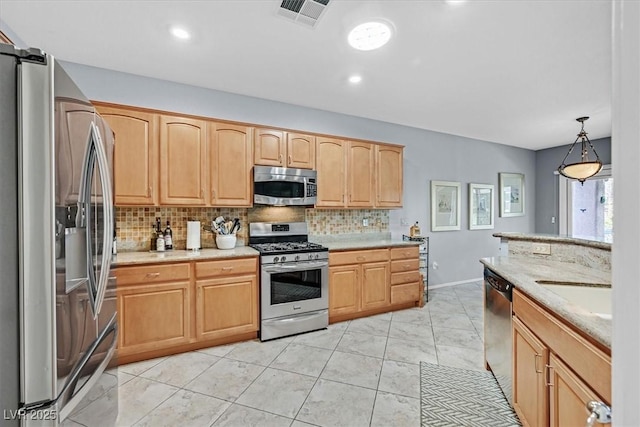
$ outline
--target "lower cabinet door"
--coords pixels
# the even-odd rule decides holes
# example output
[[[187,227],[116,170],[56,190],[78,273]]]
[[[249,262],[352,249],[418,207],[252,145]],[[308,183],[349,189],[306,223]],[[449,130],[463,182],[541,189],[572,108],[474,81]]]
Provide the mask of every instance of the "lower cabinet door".
[[[190,315],[189,304],[190,300],[189,289],[190,283],[186,281],[173,283],[123,287],[118,290],[118,312],[120,328],[119,351],[120,356],[141,352],[161,349],[189,342],[189,321]]]
[[[512,319],[513,347],[514,356],[513,365],[513,406],[523,425],[534,427],[548,425],[548,399],[546,382],[544,373],[549,359],[549,350],[515,315]]]
[[[360,265],[348,265],[344,266],[330,267],[329,272],[329,316],[353,313],[359,311],[359,296],[360,292],[359,277]]]
[[[566,365],[554,354],[550,354],[550,368],[551,384],[549,388],[550,406],[550,427],[578,426],[582,426],[586,425],[587,419],[590,414],[586,406],[589,401],[602,401],[591,388],[587,385]]]
[[[390,269],[388,262],[362,264],[363,275],[362,280],[362,301],[361,308],[364,310],[388,306],[390,303]]]
[[[196,281],[196,334],[198,340],[214,339],[232,335],[253,332],[259,330],[257,277],[254,275],[204,280]]]

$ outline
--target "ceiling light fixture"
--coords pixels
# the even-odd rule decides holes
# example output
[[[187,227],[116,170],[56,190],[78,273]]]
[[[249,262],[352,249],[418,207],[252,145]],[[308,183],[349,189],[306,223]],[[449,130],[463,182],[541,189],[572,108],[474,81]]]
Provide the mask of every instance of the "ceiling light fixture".
[[[171,30],[171,34],[175,37],[182,40],[187,40],[191,37],[189,32],[186,30],[182,28],[178,27],[172,27]]]
[[[361,82],[362,80],[362,76],[358,75],[353,75],[349,77],[349,82],[353,84],[356,84]]]
[[[584,130],[584,122],[590,118],[588,117],[581,117],[576,119],[582,125],[581,130],[573,144],[571,145],[567,154],[558,168],[558,172],[564,176],[571,179],[577,179],[583,185],[585,180],[597,174],[602,168],[602,164],[596,151]],[[571,163],[567,165],[566,162],[579,140],[581,141],[581,153],[579,162]],[[589,160],[588,155],[587,143],[595,155],[596,159],[592,161]]]
[[[348,41],[351,46],[356,49],[366,51],[373,50],[381,47],[389,41],[391,37],[391,28],[383,22],[376,21],[374,22],[369,22],[358,25],[348,34]]]

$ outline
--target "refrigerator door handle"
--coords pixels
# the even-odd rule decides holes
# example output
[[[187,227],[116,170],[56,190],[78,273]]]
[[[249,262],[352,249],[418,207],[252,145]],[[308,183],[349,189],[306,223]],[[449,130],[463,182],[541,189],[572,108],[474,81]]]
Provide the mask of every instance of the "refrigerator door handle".
[[[97,161],[102,185],[103,217],[103,246],[100,276],[97,286],[96,305],[94,316],[96,318],[101,309],[109,281],[112,258],[114,227],[114,211],[113,194],[111,184],[111,172],[104,144],[97,126],[93,121],[91,125],[93,133],[95,132],[95,142],[97,157]]]
[[[101,139],[99,130],[95,123],[91,121],[81,178],[78,205],[78,222],[82,228],[86,228],[86,238],[87,242],[86,253],[90,304],[94,318],[98,318],[108,283],[111,261],[113,226],[113,200],[111,186],[111,174],[105,149]],[[92,220],[91,215],[91,208],[92,198],[90,181],[97,164],[101,183],[103,214],[102,222],[103,232],[102,256],[100,262],[100,274],[98,278],[93,270],[94,256],[93,252],[94,238],[90,228]]]

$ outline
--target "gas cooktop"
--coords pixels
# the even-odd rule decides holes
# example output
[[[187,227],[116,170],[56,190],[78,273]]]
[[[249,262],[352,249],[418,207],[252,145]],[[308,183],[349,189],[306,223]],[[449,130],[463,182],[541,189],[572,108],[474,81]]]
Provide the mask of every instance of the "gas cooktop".
[[[251,247],[257,250],[262,254],[286,254],[291,253],[314,252],[328,251],[328,249],[322,245],[306,241],[301,242],[282,242],[266,243],[250,244]]]

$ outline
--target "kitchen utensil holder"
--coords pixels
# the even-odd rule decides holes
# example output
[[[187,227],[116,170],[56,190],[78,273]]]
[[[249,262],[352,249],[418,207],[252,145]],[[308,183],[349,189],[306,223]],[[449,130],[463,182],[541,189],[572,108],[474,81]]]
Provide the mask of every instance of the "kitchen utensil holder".
[[[219,250],[220,249],[234,249],[236,245],[236,235],[234,234],[230,234],[226,235],[216,234],[216,244]]]

